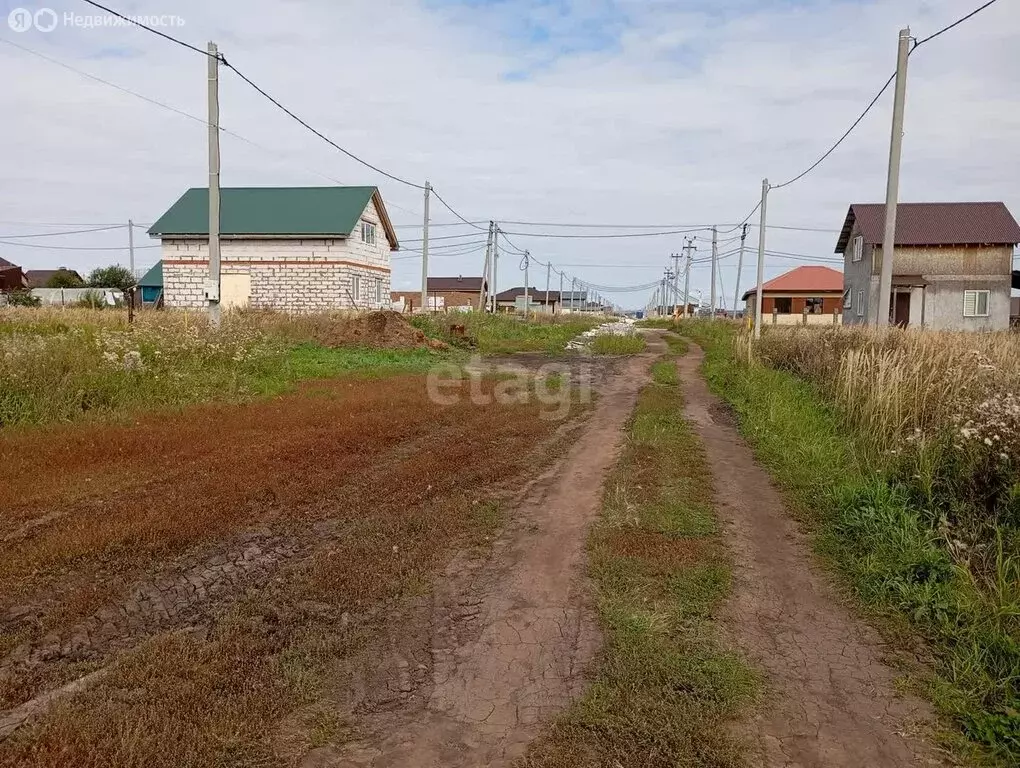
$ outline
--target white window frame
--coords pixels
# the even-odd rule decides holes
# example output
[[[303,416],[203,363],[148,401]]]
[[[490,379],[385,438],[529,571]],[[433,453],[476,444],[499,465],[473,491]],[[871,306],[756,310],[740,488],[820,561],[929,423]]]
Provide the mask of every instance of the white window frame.
[[[963,317],[988,317],[990,314],[990,290],[983,289],[981,290],[965,290],[963,297]],[[981,299],[984,299],[984,311],[981,311]],[[972,302],[973,306],[969,309],[968,304]]]
[[[852,300],[853,294],[853,287],[849,287],[844,290],[843,296],[843,309],[849,310],[853,308],[853,304]]]
[[[377,228],[375,223],[363,220],[361,222],[361,238],[363,242],[369,245],[375,245],[377,241]]]
[[[852,242],[852,262],[860,262],[863,258],[863,245],[864,243],[862,235],[857,235]]]
[[[858,299],[857,308],[857,317],[863,317],[864,315],[865,293],[864,290],[859,290],[857,298]]]
[[[380,279],[376,279],[375,284],[376,292],[376,303],[380,305],[383,303],[383,281]]]
[[[352,279],[352,296],[355,303],[359,302],[361,299],[361,279],[359,275],[354,275]]]

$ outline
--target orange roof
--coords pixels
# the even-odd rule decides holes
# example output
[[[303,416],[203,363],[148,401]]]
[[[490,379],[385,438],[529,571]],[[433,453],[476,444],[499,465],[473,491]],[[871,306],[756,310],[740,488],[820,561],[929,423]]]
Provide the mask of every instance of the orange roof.
[[[763,293],[773,292],[794,293],[841,293],[844,289],[843,272],[828,267],[820,266],[800,266],[763,284]],[[756,293],[756,288],[752,288],[744,294],[743,299]]]

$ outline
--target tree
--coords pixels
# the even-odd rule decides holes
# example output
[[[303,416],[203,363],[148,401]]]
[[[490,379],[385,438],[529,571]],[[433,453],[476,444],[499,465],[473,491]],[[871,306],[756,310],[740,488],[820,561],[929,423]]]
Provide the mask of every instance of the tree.
[[[45,287],[50,288],[78,288],[82,287],[84,283],[77,273],[67,269],[61,268],[48,280]]]
[[[136,280],[129,269],[119,264],[95,269],[88,276],[87,283],[88,287],[103,288],[116,288],[126,292],[136,284]]]

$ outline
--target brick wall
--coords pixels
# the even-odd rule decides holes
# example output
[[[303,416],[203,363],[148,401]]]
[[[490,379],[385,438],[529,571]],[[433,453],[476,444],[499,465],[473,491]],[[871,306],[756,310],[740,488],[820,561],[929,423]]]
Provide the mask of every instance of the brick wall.
[[[293,239],[226,239],[221,242],[221,274],[244,273],[251,275],[250,305],[257,308],[302,312],[356,308],[371,309],[388,308],[390,289],[389,246],[380,225],[375,247],[360,242],[360,226],[356,226],[352,241],[340,239],[297,240]],[[208,272],[208,243],[203,241],[165,239],[162,248],[165,306],[179,308],[204,306],[203,285]],[[355,301],[354,276],[360,277],[360,294]]]

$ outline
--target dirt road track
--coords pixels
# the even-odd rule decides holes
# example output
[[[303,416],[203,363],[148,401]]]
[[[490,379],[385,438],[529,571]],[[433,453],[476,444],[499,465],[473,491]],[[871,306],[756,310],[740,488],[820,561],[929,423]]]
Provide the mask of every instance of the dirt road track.
[[[728,419],[722,403],[710,393],[699,372],[702,351],[692,344],[690,353],[678,363],[686,397],[686,416],[696,427],[713,471],[718,509],[736,565],[734,592],[728,609],[727,626],[737,643],[765,671],[770,697],[752,728],[754,747],[751,765],[790,768],[849,768],[941,765],[933,750],[916,735],[931,713],[920,700],[894,692],[894,673],[881,659],[881,641],[875,632],[847,614],[813,564],[809,548],[765,471],[756,464],[752,453]]]
[[[367,691],[358,712],[363,739],[339,754],[328,748],[308,754],[302,765],[386,768],[472,768],[508,766],[538,734],[542,726],[582,691],[582,670],[599,645],[594,615],[582,581],[585,534],[600,507],[603,479],[615,461],[641,386],[649,379],[650,354],[628,360],[603,387],[593,415],[564,459],[531,487],[511,515],[512,523],[486,562],[459,559],[451,565],[419,622],[428,628],[418,649],[407,648],[407,625],[402,626],[400,645],[376,670],[376,683],[361,684]],[[656,352],[665,345],[653,341]]]

